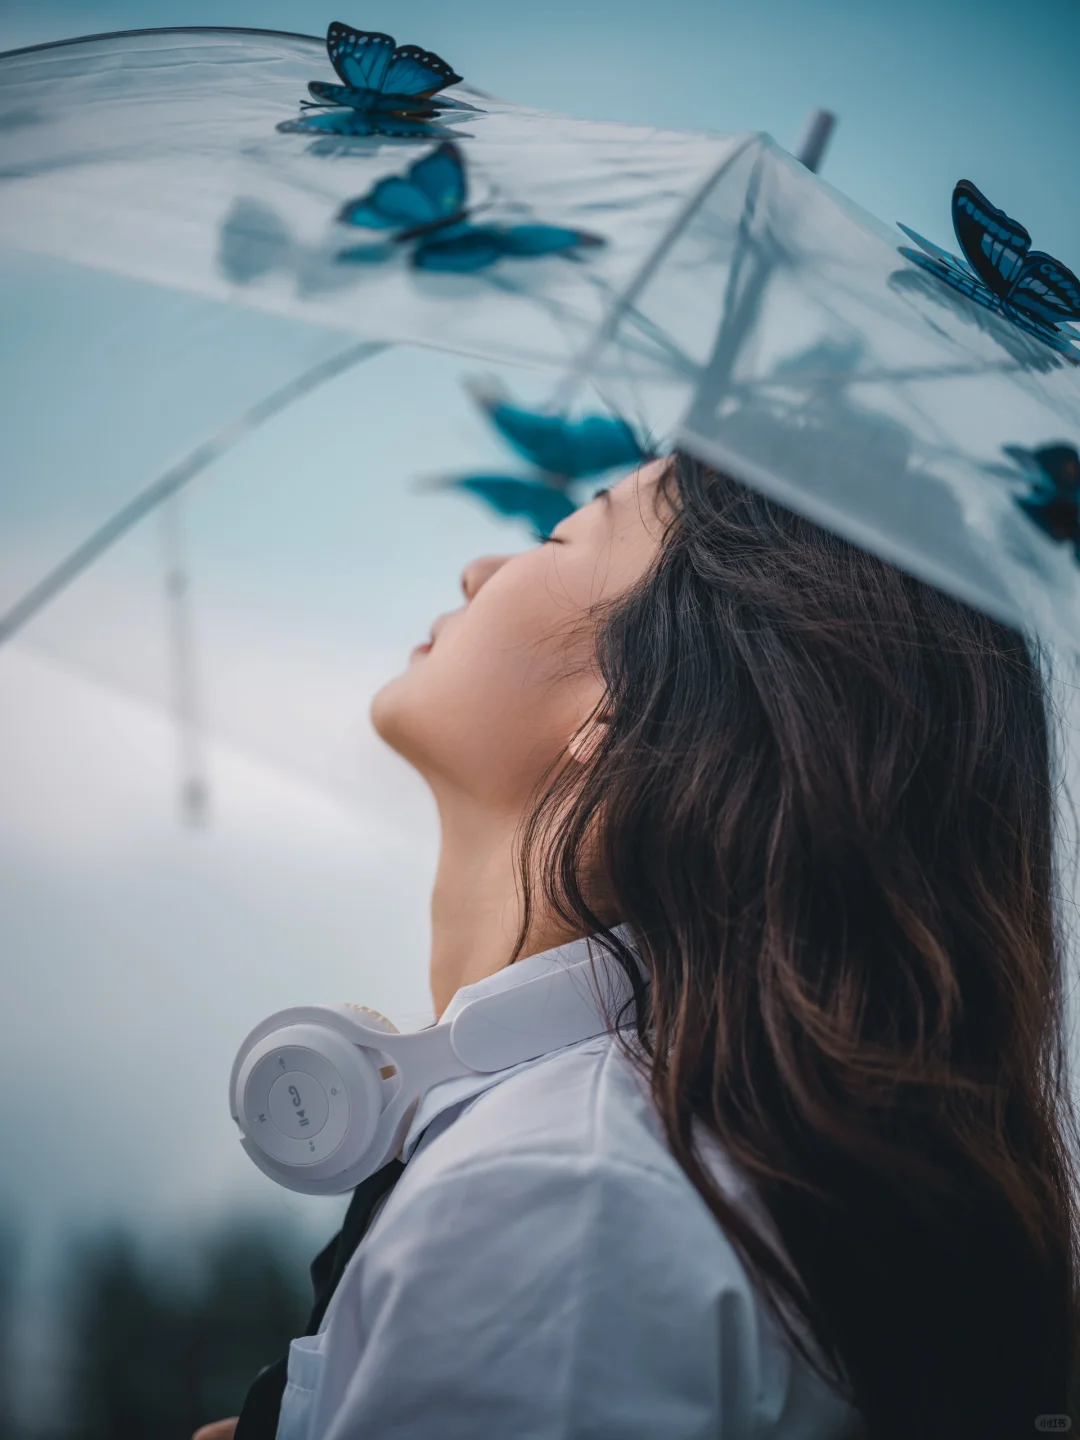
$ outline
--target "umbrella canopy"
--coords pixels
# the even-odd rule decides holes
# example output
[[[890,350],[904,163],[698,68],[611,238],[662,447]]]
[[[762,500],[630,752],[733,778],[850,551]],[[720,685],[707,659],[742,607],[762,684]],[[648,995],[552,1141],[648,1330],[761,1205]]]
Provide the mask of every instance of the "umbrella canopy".
[[[106,549],[167,495],[209,468],[214,479],[187,507],[185,548],[194,574],[205,714],[212,727],[289,765],[324,774],[333,743],[324,716],[349,724],[371,687],[427,629],[433,611],[454,603],[453,576],[470,551],[506,547],[506,533],[461,498],[412,494],[414,477],[505,466],[505,456],[462,395],[462,376],[513,366],[516,392],[535,403],[546,395],[633,277],[738,142],[567,120],[507,105],[455,84],[439,94],[447,106],[410,137],[294,132],[309,86],[336,80],[325,42],[301,36],[225,31],[167,31],[103,37],[14,53],[0,59],[0,291],[22,342],[4,355],[13,410],[3,438],[6,484],[1,495],[0,637],[31,623],[31,639],[115,682],[165,701],[171,686],[161,652],[160,557],[156,532]],[[423,160],[453,135],[463,178],[459,209],[473,229],[528,239],[540,226],[588,237],[565,254],[508,254],[474,272],[425,272],[411,262],[418,247],[385,230],[342,222],[341,210]],[[443,590],[397,584],[394,607],[385,605],[388,586],[413,574],[444,576]],[[295,424],[270,423],[275,446],[264,448],[254,434],[291,405]],[[387,252],[367,261],[339,257],[368,243]],[[96,561],[71,593],[53,598],[89,560]]]
[[[643,409],[684,447],[826,526],[1006,622],[1029,627],[1072,647],[1080,633],[1075,476],[1070,526],[1054,536],[1030,504],[1052,489],[1052,478],[1032,457],[1080,443],[1080,337],[1067,325],[1040,335],[930,274],[908,256],[905,236],[866,214],[764,137],[756,137],[735,154],[688,215],[663,260],[614,309],[578,365],[578,374],[602,373],[614,400]],[[627,329],[653,334],[662,328],[684,348],[688,366],[672,365],[663,381],[619,340]],[[692,314],[694,284],[703,275],[724,294],[720,324],[694,332],[676,318]]]
[[[293,709],[340,714],[341,680],[364,650],[378,675],[426,626],[414,579],[497,539],[495,527],[457,498],[412,494],[411,477],[493,466],[498,451],[459,386],[482,363],[528,404],[576,414],[605,400],[653,448],[673,441],[992,614],[1071,643],[1079,619],[1073,524],[1038,456],[1068,453],[1080,434],[1080,385],[1070,332],[1017,321],[944,280],[932,246],[916,264],[907,236],[868,217],[765,137],[689,135],[568,119],[509,105],[461,83],[448,63],[420,99],[362,91],[343,96],[342,32],[329,44],[305,37],[242,31],[145,31],[13,53],[0,59],[4,161],[0,174],[0,282],[30,343],[9,364],[19,404],[5,438],[3,626],[29,618],[42,576],[71,578],[88,534],[106,542],[199,471],[214,469],[189,516],[201,605],[210,720],[247,738],[274,712],[279,758],[327,746],[280,695],[319,697]],[[165,688],[145,634],[146,607],[131,600],[149,564],[115,556],[32,624],[43,641],[151,694]],[[252,434],[292,404],[296,428],[272,421],[273,447]]]
[[[1080,351],[1068,326],[1041,338],[921,269],[901,249],[902,236],[868,216],[763,140],[740,158],[711,194],[694,224],[703,246],[711,232],[727,256],[723,320],[678,430],[682,444],[822,524],[1009,624],[1033,627],[1047,638],[1073,647],[1080,632],[1076,554],[1076,481],[1069,544],[1060,544],[1030,514],[1033,466],[1024,459],[1054,444],[1080,442]]]
[[[445,99],[473,105],[419,123],[408,137],[280,131],[316,116],[301,109],[311,82],[334,77],[323,42],[299,36],[243,31],[173,31],[126,34],[10,53],[0,66],[5,141],[0,245],[223,301],[370,340],[437,346],[499,362],[562,365],[570,360],[648,255],[679,221],[686,203],[738,146],[734,139],[573,120],[509,105],[457,84]],[[344,264],[340,257],[362,237],[340,218],[342,207],[450,137],[459,143],[467,169],[462,207],[480,223],[530,222],[574,228],[596,238],[584,265],[542,256],[499,265],[475,276],[415,273],[404,246],[383,265]]]

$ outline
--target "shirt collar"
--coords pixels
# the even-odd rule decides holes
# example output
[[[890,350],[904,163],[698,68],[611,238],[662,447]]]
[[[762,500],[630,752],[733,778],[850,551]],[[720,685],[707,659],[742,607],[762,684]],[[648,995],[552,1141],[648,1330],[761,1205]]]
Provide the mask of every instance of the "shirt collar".
[[[449,1023],[470,1001],[508,990],[549,973],[553,970],[583,962],[590,957],[590,937],[584,937],[563,945],[522,959],[456,992],[440,1019],[439,1024]],[[496,1072],[470,1074],[449,1079],[434,1086],[422,1096],[401,1148],[401,1159],[409,1161],[424,1133],[438,1117],[450,1109],[461,1105],[512,1076],[540,1063],[547,1057],[539,1057]],[[633,945],[628,926],[618,926],[611,932],[626,945]],[[591,953],[599,965],[605,963],[602,949],[594,941]]]

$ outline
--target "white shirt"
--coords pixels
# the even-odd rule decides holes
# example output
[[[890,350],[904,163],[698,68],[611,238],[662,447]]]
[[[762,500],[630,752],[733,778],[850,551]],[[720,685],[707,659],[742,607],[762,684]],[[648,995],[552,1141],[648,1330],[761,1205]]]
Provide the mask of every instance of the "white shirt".
[[[354,1253],[333,1296],[319,1334],[292,1342],[277,1440],[616,1440],[837,1440],[860,1433],[857,1415],[789,1346],[760,1302],[733,1248],[668,1149],[643,1079],[610,1035],[572,1045],[507,1071],[450,1080],[427,1092],[405,1141],[406,1169]],[[458,993],[451,1009],[471,998],[525,982],[550,967],[551,953],[523,960]],[[719,1154],[712,1169],[728,1194],[750,1197]]]

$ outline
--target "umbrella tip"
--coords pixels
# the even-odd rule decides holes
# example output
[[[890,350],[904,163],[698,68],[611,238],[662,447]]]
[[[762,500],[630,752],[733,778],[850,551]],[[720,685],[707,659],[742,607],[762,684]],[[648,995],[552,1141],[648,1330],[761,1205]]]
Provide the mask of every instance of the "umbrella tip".
[[[837,117],[833,112],[819,108],[810,112],[793,153],[798,160],[809,170],[814,173],[819,172],[827,148],[837,122]]]

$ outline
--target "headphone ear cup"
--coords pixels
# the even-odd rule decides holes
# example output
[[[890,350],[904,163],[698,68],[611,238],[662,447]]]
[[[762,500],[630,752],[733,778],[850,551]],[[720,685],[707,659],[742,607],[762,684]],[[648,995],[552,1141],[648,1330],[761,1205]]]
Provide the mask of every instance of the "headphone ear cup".
[[[352,1178],[373,1141],[386,1096],[377,1053],[352,1043],[328,1015],[325,1023],[313,1017],[313,1007],[307,1007],[300,1023],[289,1023],[290,1011],[271,1018],[245,1041],[234,1066],[231,1088],[232,1113],[241,1132],[241,1144],[258,1167],[279,1183],[303,1193],[337,1193],[358,1181]]]

